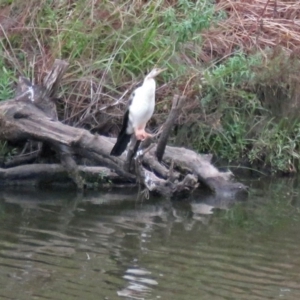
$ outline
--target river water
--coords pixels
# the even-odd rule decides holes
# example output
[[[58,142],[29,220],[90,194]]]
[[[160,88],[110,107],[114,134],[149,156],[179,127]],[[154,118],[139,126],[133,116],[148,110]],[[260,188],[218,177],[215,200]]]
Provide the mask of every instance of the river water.
[[[137,199],[136,190],[99,191],[78,195],[73,191],[0,190],[0,299],[161,299],[238,299],[300,299],[300,188],[298,178],[282,178],[278,179],[248,180],[243,182],[251,187],[248,197],[242,196],[236,199],[215,197],[201,193],[193,195],[190,199],[171,201],[161,198]]]

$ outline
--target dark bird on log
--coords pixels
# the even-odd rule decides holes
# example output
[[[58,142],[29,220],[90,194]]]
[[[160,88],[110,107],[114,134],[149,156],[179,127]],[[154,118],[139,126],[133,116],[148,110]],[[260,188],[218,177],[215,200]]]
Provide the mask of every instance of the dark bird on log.
[[[117,138],[117,142],[116,143],[111,151],[110,155],[115,156],[120,156],[125,150],[130,140],[133,133],[135,133],[136,139],[141,142],[150,136],[145,130],[146,125],[152,116],[154,111],[155,105],[155,94],[156,86],[155,77],[166,69],[154,68],[145,78],[143,82],[142,86],[138,87],[132,94],[129,103],[128,107],[123,117],[123,122],[121,130]]]

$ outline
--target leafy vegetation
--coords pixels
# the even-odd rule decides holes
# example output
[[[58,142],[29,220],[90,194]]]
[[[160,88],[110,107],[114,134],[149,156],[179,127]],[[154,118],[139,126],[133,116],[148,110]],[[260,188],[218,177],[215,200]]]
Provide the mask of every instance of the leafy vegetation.
[[[106,134],[114,134],[119,126],[122,108],[127,103],[114,104],[119,98],[126,99],[130,91],[146,71],[157,65],[168,68],[161,81],[165,83],[158,91],[158,104],[155,117],[157,124],[161,124],[167,116],[174,93],[185,94],[188,99],[173,139],[180,144],[189,145],[202,152],[212,152],[218,157],[234,162],[250,163],[251,167],[266,166],[272,171],[293,172],[299,169],[299,131],[300,125],[297,115],[300,107],[298,74],[300,69],[299,54],[291,45],[298,45],[298,33],[289,22],[284,22],[280,28],[276,27],[291,11],[282,0],[277,3],[284,15],[274,23],[274,18],[258,32],[254,33],[249,29],[256,27],[252,19],[244,18],[244,12],[270,17],[274,10],[271,6],[258,3],[255,7],[247,3],[220,1],[216,4],[214,0],[186,0],[172,1],[158,0],[145,2],[124,0],[117,3],[113,1],[89,0],[67,1],[32,0],[28,1],[14,0],[5,2],[0,6],[5,12],[6,18],[1,20],[0,61],[0,100],[12,98],[15,78],[23,74],[35,83],[40,82],[55,58],[62,58],[70,63],[69,71],[62,84],[61,100],[58,104],[59,116],[66,123]],[[290,36],[283,36],[284,27],[288,29]],[[112,106],[110,110],[98,110],[108,105]],[[239,26],[242,19],[245,26]]]

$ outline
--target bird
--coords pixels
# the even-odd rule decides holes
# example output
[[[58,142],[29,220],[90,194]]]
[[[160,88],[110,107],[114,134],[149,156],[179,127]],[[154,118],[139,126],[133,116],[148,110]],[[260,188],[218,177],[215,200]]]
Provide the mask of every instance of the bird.
[[[110,153],[111,156],[120,156],[125,150],[130,140],[133,133],[134,133],[138,141],[142,141],[151,135],[146,132],[145,129],[147,122],[149,121],[153,114],[155,106],[155,98],[156,84],[155,77],[167,69],[155,68],[144,78],[143,84],[133,91],[129,100],[128,106],[123,117],[122,127],[118,135],[116,143],[112,149]]]

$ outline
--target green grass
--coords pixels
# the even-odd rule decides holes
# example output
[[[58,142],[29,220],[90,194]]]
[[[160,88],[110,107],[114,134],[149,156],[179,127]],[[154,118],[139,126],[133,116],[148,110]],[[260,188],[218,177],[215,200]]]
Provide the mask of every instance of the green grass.
[[[280,52],[272,59],[273,51],[268,50],[264,53],[255,53],[249,56],[239,52],[220,63],[213,64],[203,71],[202,96],[199,100],[199,106],[202,112],[201,121],[194,124],[186,123],[179,134],[178,142],[186,145],[187,143],[200,152],[211,153],[218,157],[234,163],[247,163],[254,168],[266,168],[274,173],[280,171],[284,173],[290,173],[299,170],[300,146],[299,134],[300,120],[294,113],[293,109],[297,104],[297,96],[292,90],[300,83],[295,79],[300,66],[299,62]],[[207,121],[209,116],[220,116],[218,126],[212,126],[217,123]]]
[[[0,57],[0,101],[9,99],[13,97],[14,92],[13,88],[15,79],[13,71],[6,67],[3,60],[2,61]]]
[[[136,1],[123,1],[117,7],[114,2],[104,1],[92,1],[80,0],[71,5],[66,1],[31,1],[39,8],[27,13],[27,30],[20,40],[15,35],[13,48],[18,52],[29,43],[41,56],[49,53],[56,58],[66,59],[75,67],[84,64],[97,62],[97,69],[109,69],[114,80],[117,84],[123,81],[124,76],[138,76],[158,64],[170,66],[174,73],[178,66],[178,62],[174,62],[180,54],[175,49],[184,47],[186,42],[196,41],[201,37],[200,33],[204,29],[209,27],[213,14],[213,5],[211,1],[196,1],[180,0],[176,6],[171,6],[162,0],[152,1],[141,6]],[[15,7],[25,7],[20,0],[14,0]]]

